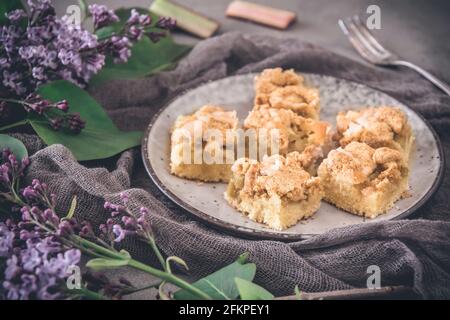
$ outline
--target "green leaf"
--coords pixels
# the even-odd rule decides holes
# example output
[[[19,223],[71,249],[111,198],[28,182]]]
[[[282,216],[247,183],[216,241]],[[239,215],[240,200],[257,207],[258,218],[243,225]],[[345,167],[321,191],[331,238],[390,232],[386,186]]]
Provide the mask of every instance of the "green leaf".
[[[197,281],[193,285],[213,298],[218,300],[235,299],[240,295],[234,279],[237,277],[245,280],[252,281],[256,272],[256,265],[252,263],[241,263],[239,260]],[[174,295],[175,299],[180,300],[194,300],[198,298],[185,290],[179,290]]]
[[[114,64],[111,58],[107,58],[105,67],[96,75],[91,79],[89,85],[96,86],[112,79],[130,79],[144,77],[155,73],[173,66],[175,60],[184,55],[190,48],[188,46],[176,44],[171,37],[162,38],[159,42],[154,43],[147,37],[143,37],[140,41],[133,46],[131,56],[127,63],[118,64]]]
[[[248,260],[249,256],[249,252],[244,252],[246,253],[241,254],[238,259],[237,262],[241,264],[245,264]]]
[[[158,293],[161,300],[170,300],[170,299],[169,295],[165,293],[164,288],[164,287],[166,284],[166,282],[164,281],[159,285],[158,289]]]
[[[66,219],[71,219],[74,215],[77,205],[77,198],[78,197],[74,196],[71,203],[69,210],[66,216]]]
[[[4,24],[8,21],[5,15],[7,13],[17,9],[23,9],[22,1],[18,0],[3,0],[1,1],[0,2],[0,25]]]
[[[64,81],[57,81],[43,86],[38,89],[39,94],[46,99],[56,102],[65,99],[69,102],[71,112],[78,112],[82,119],[86,120],[86,127],[78,135],[67,131],[56,131],[51,128],[48,123],[41,118],[37,117],[33,117],[29,118],[29,122],[37,133],[44,141],[48,145],[57,144],[61,144],[70,149],[76,158],[80,161],[101,159],[110,157],[140,144],[142,132],[123,132],[119,130],[99,104],[85,91],[70,82]]]
[[[131,259],[132,258],[130,253],[124,249],[122,249],[118,252],[128,259]]]
[[[294,289],[296,299],[298,300],[302,300],[301,292],[300,291],[298,285],[296,285]]]
[[[129,260],[110,259],[98,258],[97,259],[93,259],[89,261],[86,265],[87,267],[96,271],[107,269],[114,269],[126,266],[128,265]]]
[[[85,0],[78,0],[78,4],[80,8],[82,13],[83,13],[83,18],[85,19],[88,15],[89,14],[88,10],[88,6]]]
[[[154,43],[145,35],[139,42],[135,43],[132,49],[132,54],[127,63],[118,64],[114,64],[111,57],[107,57],[105,67],[95,76],[90,81],[89,85],[95,86],[113,79],[129,79],[138,78],[150,75],[173,66],[175,61],[181,57],[190,50],[189,46],[178,44],[173,41],[172,37],[168,36],[162,39],[158,42]],[[120,9],[116,11],[120,21],[109,26],[97,30],[96,34],[100,40],[111,36],[121,30],[131,13],[131,9]],[[159,18],[145,9],[139,8],[135,8],[140,14],[150,14],[154,22]]]
[[[171,263],[172,261],[177,263],[182,266],[187,270],[189,270],[187,263],[182,259],[176,256],[171,256],[166,259],[166,267],[169,272],[172,273],[171,268]]]
[[[265,289],[258,285],[246,280],[236,277],[234,280],[238,289],[241,300],[274,300],[274,295],[273,295]]]
[[[23,143],[19,140],[8,135],[2,134],[0,134],[0,152],[4,149],[8,149],[16,156],[17,160],[21,161],[24,158],[28,156],[28,153],[26,148]]]

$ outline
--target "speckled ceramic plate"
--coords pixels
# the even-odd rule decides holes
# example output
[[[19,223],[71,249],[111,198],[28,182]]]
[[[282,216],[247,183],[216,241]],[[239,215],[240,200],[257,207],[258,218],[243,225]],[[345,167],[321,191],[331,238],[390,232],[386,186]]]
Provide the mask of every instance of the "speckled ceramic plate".
[[[305,74],[306,82],[320,89],[322,111],[320,118],[334,124],[337,112],[354,107],[375,105],[391,105],[400,107],[408,116],[416,138],[416,143],[413,151],[410,183],[412,196],[398,201],[393,209],[373,220],[367,220],[345,212],[323,201],[319,210],[312,218],[283,231],[274,231],[261,224],[252,221],[228,205],[223,196],[227,185],[216,183],[200,183],[179,178],[169,174],[169,148],[170,140],[169,131],[177,116],[192,113],[205,104],[218,104],[230,110],[237,110],[239,120],[243,121],[251,109],[254,96],[253,84],[254,74],[229,77],[204,84],[181,95],[174,99],[154,117],[143,139],[142,148],[144,162],[150,176],[160,189],[174,202],[196,217],[217,228],[243,236],[265,239],[296,240],[323,233],[334,228],[377,221],[403,218],[411,214],[427,201],[439,185],[443,172],[443,154],[441,145],[434,131],[423,118],[401,103],[386,94],[363,85],[327,76]]]

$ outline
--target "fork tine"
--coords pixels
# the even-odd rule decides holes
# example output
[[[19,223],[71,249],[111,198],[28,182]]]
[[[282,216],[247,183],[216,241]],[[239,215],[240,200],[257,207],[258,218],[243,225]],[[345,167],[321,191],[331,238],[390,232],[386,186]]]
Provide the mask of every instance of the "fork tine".
[[[376,59],[372,53],[368,51],[366,47],[362,44],[360,40],[356,35],[353,29],[350,29],[350,28],[347,22],[341,19],[338,22],[338,23],[341,29],[348,39],[353,46],[360,55],[367,60],[374,63]]]
[[[358,26],[360,31],[366,38],[381,54],[385,55],[389,55],[391,53],[386,49],[384,48],[372,34],[368,29],[365,24],[361,21],[360,17],[356,15],[352,18],[357,27]]]
[[[380,54],[365,37],[361,32],[360,30],[351,18],[346,18],[346,22],[349,32],[353,32],[355,36],[365,48],[368,51],[376,58],[379,57]]]

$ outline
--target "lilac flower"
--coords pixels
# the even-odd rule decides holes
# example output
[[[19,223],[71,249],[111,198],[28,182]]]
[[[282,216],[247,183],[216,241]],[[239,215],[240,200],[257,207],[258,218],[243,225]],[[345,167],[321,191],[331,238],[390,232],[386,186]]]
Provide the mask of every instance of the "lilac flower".
[[[12,91],[19,96],[25,93],[26,90],[21,79],[19,72],[15,72],[6,70],[4,70],[2,75],[2,82],[4,87]]]
[[[105,65],[106,57],[111,56],[114,63],[124,63],[128,61],[132,53],[133,42],[139,41],[145,33],[154,43],[167,34],[161,31],[153,32],[155,26],[160,29],[171,29],[174,25],[174,20],[167,18],[160,18],[153,27],[151,17],[145,14],[141,14],[136,10],[132,10],[131,15],[123,27],[111,36],[99,40],[96,35],[71,22],[67,17],[58,18],[49,0],[29,0],[29,13],[19,9],[8,13],[9,24],[0,26],[0,91],[3,98],[19,101],[26,111],[44,115],[49,124],[56,130],[66,127],[77,133],[84,129],[85,123],[76,115],[55,115],[52,110],[67,112],[67,107],[59,108],[59,103],[41,102],[37,99],[32,102],[23,99],[36,91],[37,87],[52,81],[63,79],[71,82],[81,87],[85,87],[93,75],[97,74]],[[119,21],[118,17],[113,11],[102,5],[89,5],[89,10],[93,18],[95,30]],[[5,103],[0,103],[0,110],[2,115],[4,109],[10,107],[11,102]],[[29,20],[27,24],[22,23],[25,18]]]
[[[3,276],[4,281],[2,286],[6,293],[6,298],[12,300],[23,299],[55,299],[64,298],[64,291],[60,290],[65,284],[66,280],[69,275],[67,272],[70,266],[79,265],[81,254],[78,249],[65,249],[64,246],[53,237],[45,237],[44,233],[40,233],[23,229],[11,223],[8,224],[0,223],[0,248],[6,247],[8,249],[0,251],[3,253],[0,257],[7,258]],[[15,244],[14,239],[21,240]],[[20,233],[20,238],[15,235]]]
[[[74,231],[71,224],[67,221],[63,221],[58,225],[58,229],[57,234],[63,237],[67,236],[74,233]]]
[[[18,264],[18,259],[16,255],[12,255],[10,259],[7,260],[6,265],[5,274],[5,279],[9,280],[14,278],[16,275],[20,273],[21,269]]]
[[[132,45],[130,40],[126,37],[113,36],[109,45],[111,49],[112,56],[114,60],[115,63],[122,63],[127,62],[129,58],[131,55],[131,49]]]
[[[150,26],[152,22],[151,16],[147,15],[141,15],[136,9],[132,9],[131,14],[126,24],[128,29],[127,32],[127,36],[131,39],[136,41],[141,39],[144,33],[146,27]]]
[[[23,18],[27,17],[26,11],[19,9],[12,11],[6,14],[7,19],[14,23],[15,22]]]
[[[6,257],[11,253],[13,246],[13,241],[15,236],[14,232],[10,231],[10,230],[4,223],[0,223],[0,258],[2,257]]]
[[[176,26],[176,20],[173,19],[169,17],[160,17],[157,23],[156,22],[156,27],[168,30],[173,30]]]
[[[144,33],[144,31],[143,29],[136,26],[132,26],[129,28],[128,35],[130,38],[131,39],[135,41],[141,39]]]
[[[89,239],[90,238],[95,238],[95,234],[92,227],[90,223],[86,222],[83,222],[81,225],[81,231],[79,232],[79,236],[83,238]]]
[[[4,164],[0,166],[0,182],[5,183],[3,184],[8,184],[10,181],[10,176],[9,171],[10,173],[9,167],[5,164]]]
[[[24,250],[22,253],[21,258],[23,262],[23,269],[30,272],[34,270],[37,266],[41,264],[42,261],[40,255],[39,251],[32,247],[27,250]]]
[[[73,24],[65,17],[60,19],[56,17],[54,9],[48,0],[29,1],[29,16],[22,10],[11,11],[8,15],[9,25],[0,26],[0,56],[1,60],[0,67],[0,90],[9,92],[11,97],[21,97],[35,91],[36,87],[45,83],[63,78],[83,87],[90,78],[104,66],[104,53],[97,50],[99,43],[97,37],[79,26]],[[20,20],[27,17],[30,22],[25,27]],[[105,20],[105,12],[97,16]],[[28,76],[30,69],[32,77]]]
[[[95,28],[97,29],[105,26],[115,22],[118,22],[119,20],[118,16],[111,10],[109,10],[106,6],[102,5],[92,4],[94,5],[89,5],[88,9],[92,16]]]
[[[32,220],[31,211],[30,213],[29,207],[22,207],[21,210],[22,216],[22,220],[26,222]]]
[[[113,232],[116,236],[115,242],[121,242],[125,237],[127,233],[126,232],[120,225],[116,224],[113,227]]]
[[[105,201],[104,208],[110,212],[112,218],[116,218],[118,215],[122,215],[120,220],[121,224],[115,223],[113,219],[108,219],[107,223],[100,226],[100,230],[106,239],[112,234],[115,242],[121,242],[127,235],[136,234],[144,238],[152,237],[151,225],[149,221],[149,208],[141,207],[138,213],[133,213],[125,207],[125,206],[129,200],[129,195],[124,192],[119,195],[123,204],[124,205],[114,204]]]
[[[140,16],[139,12],[135,9],[132,9],[131,12],[129,19],[127,20],[127,24],[130,25],[135,25],[139,24],[140,20]]]
[[[25,198],[30,199],[34,199],[38,197],[38,194],[35,189],[31,186],[27,186],[22,192],[22,194]]]
[[[35,214],[41,215],[40,209],[34,205],[39,204],[43,204],[47,207],[54,207],[53,199],[54,195],[49,192],[48,187],[45,183],[41,183],[38,179],[33,179],[32,184],[23,189],[21,193],[24,198],[31,207],[23,207],[21,210],[23,214],[27,214],[29,210],[31,214],[37,215]],[[44,219],[50,219],[56,216],[51,210],[44,212]],[[22,220],[26,220],[24,216]],[[50,212],[54,215],[50,215],[49,211]]]
[[[81,119],[80,115],[78,113],[75,113],[67,115],[66,120],[70,129],[71,130],[76,133],[80,132],[85,126],[85,121]]]
[[[120,205],[113,204],[109,202],[105,202],[104,204],[104,208],[112,213],[113,216],[115,216],[121,213],[125,213],[126,212],[126,208],[124,206]],[[120,196],[122,197],[125,195],[123,194]]]
[[[8,149],[4,149],[1,151],[0,164],[0,192],[2,191],[2,187],[8,190],[10,189],[10,184],[15,181],[23,175],[23,173],[29,164],[28,158],[26,157],[19,162],[13,154]],[[1,198],[1,192],[0,194],[0,200]]]
[[[121,220],[123,224],[126,229],[132,231],[136,231],[137,229],[138,224],[136,218],[133,216],[123,216]]]
[[[86,222],[80,224],[73,218],[59,218],[54,209],[55,205],[54,195],[51,194],[47,185],[35,178],[31,185],[22,189],[20,198],[25,204],[20,210],[23,219],[16,224],[9,220],[0,223],[0,280],[0,298],[13,299],[57,299],[70,298],[71,293],[66,291],[66,282],[69,268],[80,264],[81,251],[73,247],[78,245],[81,237],[88,238],[99,245],[106,246],[95,234],[90,224]],[[112,219],[108,219],[102,227],[107,234],[107,248],[112,250],[114,241],[121,242],[131,231],[115,223]],[[10,179],[9,171],[20,172],[23,165],[29,165],[27,161],[18,161],[14,155],[6,149],[1,152],[0,159],[8,170],[8,179]],[[104,295],[119,298],[130,286],[123,283],[115,284],[105,281],[101,290]],[[120,205],[107,204],[106,207],[125,212],[125,208]],[[133,221],[123,221],[129,227],[130,223],[137,224]],[[124,193],[121,197],[125,202],[128,196]],[[8,188],[13,188],[11,180]],[[17,181],[17,176],[11,177]],[[15,194],[20,194],[16,190]]]
[[[121,200],[125,205],[129,200],[129,195],[125,192],[123,192],[119,195]]]
[[[160,41],[160,39],[166,36],[166,33],[164,32],[150,32],[146,34],[150,39],[152,42],[156,43]]]

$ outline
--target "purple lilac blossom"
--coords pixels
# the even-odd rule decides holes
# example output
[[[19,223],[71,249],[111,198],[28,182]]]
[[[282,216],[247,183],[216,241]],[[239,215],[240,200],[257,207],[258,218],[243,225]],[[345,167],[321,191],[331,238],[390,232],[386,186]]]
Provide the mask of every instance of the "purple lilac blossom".
[[[58,18],[49,0],[28,0],[29,14],[22,10],[16,10],[7,14],[8,24],[0,27],[0,88],[14,96],[22,97],[35,91],[37,87],[48,82],[61,79],[69,81],[83,87],[87,84],[91,77],[104,67],[106,55],[111,55],[115,63],[122,63],[127,62],[131,54],[132,42],[140,39],[145,33],[154,41],[159,40],[166,33],[146,31],[146,27],[151,27],[152,21],[150,16],[133,9],[123,29],[110,37],[99,40],[96,35],[71,22],[66,16]],[[105,6],[93,4],[89,8],[96,30],[119,21],[119,17]],[[161,18],[155,23],[156,28],[171,30],[175,25],[175,20],[168,18]],[[29,20],[25,28],[22,22],[25,17]]]
[[[0,48],[0,57],[4,59],[0,65],[1,86],[13,96],[21,97],[32,92],[40,85],[54,80],[65,79],[83,87],[89,79],[103,67],[105,58],[104,54],[97,52],[98,41],[96,36],[85,30],[81,26],[71,23],[65,18],[57,18],[54,10],[49,1],[45,0],[28,1],[30,10],[28,16],[29,23],[25,28],[20,20],[25,17],[24,11],[18,10],[12,12],[7,15],[9,24],[0,27],[0,43],[4,43]]]
[[[18,223],[8,220],[0,223],[0,299],[55,299],[74,298],[65,290],[69,267],[79,265],[81,253],[78,249],[67,247],[67,241],[71,242],[72,236],[79,236],[90,238],[94,241],[99,241],[91,226],[88,222],[79,223],[73,218],[60,219],[53,208],[56,206],[55,197],[50,191],[47,185],[34,178],[31,185],[26,187],[20,192],[21,198],[26,204],[20,210],[22,219]],[[1,184],[11,191],[14,183],[29,164],[28,160],[19,161],[7,148],[0,153],[0,162],[7,170],[7,178]],[[116,298],[120,298],[125,291],[131,287],[130,283],[124,280],[116,284],[103,279],[99,288],[104,295]],[[117,236],[119,242],[128,234],[128,230],[116,225],[112,219],[108,219],[105,226],[113,236],[109,241],[113,241]],[[123,211],[123,207],[110,204],[108,207]],[[127,195],[123,193],[122,198],[126,202]],[[85,285],[90,286],[89,282]]]
[[[10,300],[47,299],[59,299],[65,297],[64,288],[68,274],[69,267],[79,265],[81,253],[78,249],[66,249],[57,237],[50,235],[38,225],[45,222],[46,226],[58,226],[62,222],[51,209],[42,209],[26,206],[21,210],[25,217],[18,225],[10,220],[0,223],[0,263],[4,264],[3,273],[0,277],[3,281],[0,285],[5,298]],[[45,185],[36,180],[33,183],[35,188],[45,190]],[[37,224],[32,224],[34,220]]]
[[[79,265],[81,254],[78,249],[72,249],[66,250],[58,243],[49,238],[35,238],[27,240],[24,248],[16,248],[16,253],[12,255],[6,262],[6,268],[4,274],[4,278],[3,287],[6,292],[6,298],[11,300],[46,299],[51,299],[64,298],[63,287],[68,276],[69,267]]]
[[[9,149],[1,149],[0,164],[0,191],[4,190],[9,190],[11,182],[24,175],[23,173],[29,164],[29,160],[27,156],[20,161],[17,160],[14,154],[11,153]],[[0,197],[1,200],[1,194]]]
[[[104,27],[112,23],[120,21],[117,15],[111,10],[109,10],[106,6],[102,5],[93,4],[88,7],[89,11],[92,16],[95,28],[98,29],[102,27]]]
[[[0,223],[0,258],[3,258],[9,256],[12,251],[13,247],[13,241],[15,236],[14,232],[10,231],[8,227],[3,223]]]
[[[139,213],[133,213],[125,207],[129,200],[129,196],[125,191],[119,194],[122,204],[113,204],[109,202],[105,202],[104,207],[106,210],[110,212],[112,218],[108,219],[107,223],[100,225],[100,231],[103,239],[111,239],[116,242],[121,242],[127,235],[136,234],[141,237],[146,238],[153,235],[150,221],[149,220],[149,209],[145,207],[140,208]],[[121,214],[120,224],[115,222],[115,219]]]

